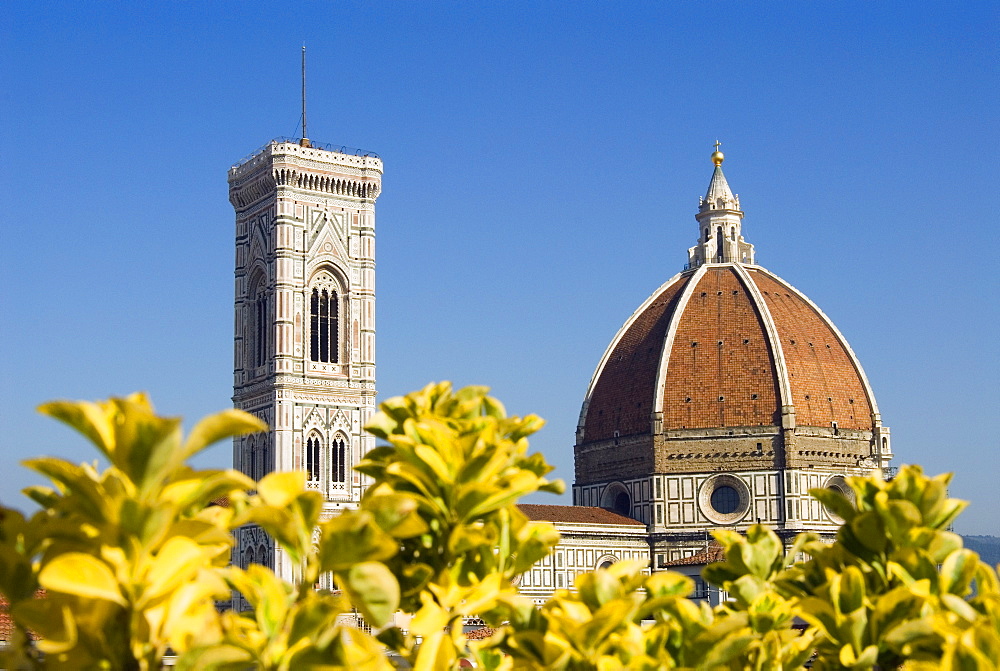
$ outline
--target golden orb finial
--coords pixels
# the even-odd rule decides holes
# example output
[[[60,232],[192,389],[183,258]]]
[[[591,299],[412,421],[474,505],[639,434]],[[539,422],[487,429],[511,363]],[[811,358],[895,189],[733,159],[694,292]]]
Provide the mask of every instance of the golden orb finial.
[[[715,166],[719,166],[723,163],[724,159],[724,155],[719,149],[721,142],[717,140],[715,143],[715,152],[710,156]]]

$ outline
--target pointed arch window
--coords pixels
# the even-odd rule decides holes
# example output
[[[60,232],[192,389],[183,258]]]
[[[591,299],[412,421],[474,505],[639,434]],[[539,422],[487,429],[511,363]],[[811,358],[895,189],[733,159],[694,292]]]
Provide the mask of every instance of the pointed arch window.
[[[244,449],[243,460],[243,472],[249,477],[255,480],[260,480],[272,470],[271,462],[272,462],[270,446],[267,436],[258,436],[249,438]]]
[[[255,316],[254,323],[255,333],[253,354],[252,358],[254,367],[258,367],[264,365],[267,351],[267,300],[266,295],[263,291],[259,291],[254,301],[254,312]]]
[[[313,362],[339,363],[339,298],[338,293],[334,288],[312,288],[310,308],[311,317],[310,322],[310,357]]]
[[[320,471],[321,437],[316,434],[311,434],[308,438],[306,443],[305,460],[305,468],[307,476],[307,481],[311,483],[318,483],[320,480]]]
[[[348,477],[347,471],[349,464],[347,449],[347,440],[342,434],[338,434],[334,439],[331,452],[331,482],[338,484],[346,484]]]
[[[251,437],[247,443],[245,455],[247,458],[247,462],[244,466],[244,473],[250,477],[256,479],[257,461],[257,447],[255,438]]]
[[[245,366],[250,369],[252,375],[254,369],[265,365],[268,352],[268,297],[266,287],[266,275],[259,269],[253,276],[248,286],[245,307],[244,332]]]

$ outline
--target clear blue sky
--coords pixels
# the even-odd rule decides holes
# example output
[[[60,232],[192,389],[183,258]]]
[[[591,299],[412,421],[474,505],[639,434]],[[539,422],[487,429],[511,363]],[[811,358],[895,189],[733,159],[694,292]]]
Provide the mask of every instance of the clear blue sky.
[[[34,481],[16,462],[38,452],[92,459],[80,440],[32,408],[53,397],[93,398],[148,389],[160,410],[192,419],[230,405],[232,375],[233,212],[227,200],[226,169],[273,137],[298,134],[300,46],[309,47],[309,133],[312,139],[374,150],[385,159],[384,191],[377,204],[378,374],[382,399],[439,379],[489,384],[512,412],[537,412],[550,421],[533,442],[570,482],[575,423],[589,378],[615,331],[652,291],[681,268],[697,234],[693,214],[710,178],[712,142],[722,139],[726,173],[746,212],[744,235],[756,245],[758,260],[816,301],[845,334],[867,370],[901,463],[920,463],[933,472],[956,471],[953,493],[974,502],[957,527],[961,532],[1000,534],[997,233],[1000,106],[1000,6],[995,2],[610,3],[228,2],[7,2],[0,4],[0,190],[2,197],[0,367],[0,501],[26,507],[17,490]],[[210,450],[203,463],[229,465],[231,447]]]

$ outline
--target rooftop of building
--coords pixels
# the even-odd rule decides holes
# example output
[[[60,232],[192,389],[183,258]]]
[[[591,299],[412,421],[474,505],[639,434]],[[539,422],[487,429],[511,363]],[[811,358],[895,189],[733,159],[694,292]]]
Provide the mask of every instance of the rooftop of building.
[[[559,523],[599,524],[639,526],[645,527],[645,523],[598,507],[539,504],[518,504],[518,509],[531,520]]]

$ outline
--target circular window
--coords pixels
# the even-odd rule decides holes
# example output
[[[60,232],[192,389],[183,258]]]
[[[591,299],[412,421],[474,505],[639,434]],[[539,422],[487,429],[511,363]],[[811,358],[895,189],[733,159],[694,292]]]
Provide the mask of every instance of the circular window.
[[[831,477],[826,481],[825,486],[827,489],[838,492],[847,498],[853,503],[855,499],[853,490],[848,485],[844,477],[840,475],[836,475]],[[828,517],[834,522],[838,524],[842,524],[844,519],[826,506],[823,507]]]
[[[711,496],[711,504],[713,509],[718,513],[728,515],[737,511],[739,507],[739,495],[736,489],[728,485],[722,485],[714,489]]]
[[[737,522],[745,516],[749,510],[751,500],[749,488],[743,480],[731,474],[718,474],[707,479],[702,485],[699,492],[699,506],[703,514],[710,520],[718,524],[732,524]]]

